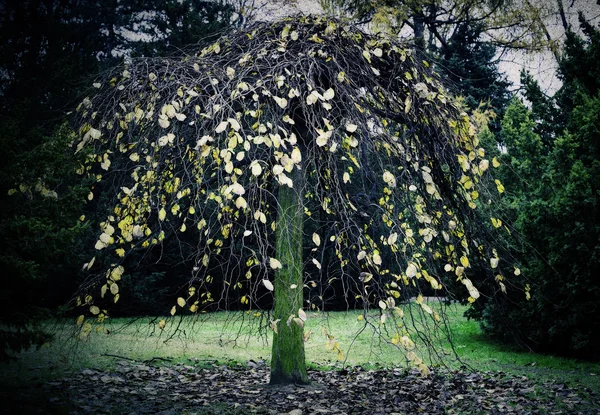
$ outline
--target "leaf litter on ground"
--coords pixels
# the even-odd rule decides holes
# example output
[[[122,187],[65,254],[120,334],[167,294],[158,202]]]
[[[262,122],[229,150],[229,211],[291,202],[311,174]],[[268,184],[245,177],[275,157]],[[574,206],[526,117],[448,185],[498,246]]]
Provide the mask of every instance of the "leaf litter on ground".
[[[525,377],[517,377],[500,372],[481,373],[464,370],[437,369],[425,378],[419,372],[400,369],[366,369],[360,366],[341,370],[309,370],[311,385],[268,386],[269,370],[264,361],[249,361],[246,365],[202,364],[170,364],[124,360],[118,362],[114,371],[85,369],[71,375],[39,385],[38,389],[23,391],[21,398],[30,404],[19,403],[12,395],[12,403],[16,405],[14,413],[75,414],[224,414],[304,415],[315,414],[391,414],[600,414],[600,397],[590,389],[570,387],[561,383],[535,382]],[[31,395],[36,393],[40,395],[34,400]]]

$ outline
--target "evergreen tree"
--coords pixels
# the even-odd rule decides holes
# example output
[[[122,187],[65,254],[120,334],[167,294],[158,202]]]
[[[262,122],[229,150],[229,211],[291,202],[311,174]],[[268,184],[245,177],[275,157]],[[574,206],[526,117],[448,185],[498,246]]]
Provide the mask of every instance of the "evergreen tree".
[[[439,71],[446,80],[449,88],[456,90],[457,94],[464,96],[466,107],[472,111],[478,109],[481,103],[485,104],[483,109],[491,110],[495,114],[495,118],[491,121],[490,128],[496,134],[500,127],[500,123],[510,99],[509,89],[510,84],[499,71],[498,66],[495,60],[497,47],[481,39],[483,30],[482,25],[477,23],[465,24],[458,25],[458,26],[444,46],[437,49],[439,57],[437,64]]]
[[[600,99],[598,79],[594,77],[600,67],[598,57],[600,32],[582,20],[585,39],[569,33],[563,57],[559,65],[563,86],[550,101],[539,94],[539,88],[529,80],[527,88],[533,109],[532,114],[519,102],[514,102],[507,112],[502,125],[502,134],[507,152],[498,155],[504,165],[499,170],[512,193],[505,208],[507,217],[513,217],[517,233],[523,240],[512,248],[520,252],[523,263],[523,276],[531,287],[531,301],[522,301],[511,295],[506,301],[490,302],[480,311],[486,331],[509,340],[518,339],[521,344],[539,350],[592,357],[598,357],[600,294],[597,272],[600,266],[600,116]]]

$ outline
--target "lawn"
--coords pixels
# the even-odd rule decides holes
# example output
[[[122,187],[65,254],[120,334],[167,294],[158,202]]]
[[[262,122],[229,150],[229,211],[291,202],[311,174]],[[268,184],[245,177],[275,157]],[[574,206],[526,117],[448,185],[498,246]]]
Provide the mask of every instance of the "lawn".
[[[268,362],[270,354],[270,333],[267,315],[256,313],[222,313],[168,318],[164,330],[158,329],[158,322],[163,318],[149,317],[134,319],[109,319],[102,326],[109,331],[92,332],[84,341],[75,340],[73,320],[46,322],[47,327],[55,334],[55,341],[37,350],[24,351],[14,361],[1,365],[3,382],[14,385],[47,380],[85,368],[112,369],[122,359],[157,363],[181,363],[199,365],[219,362],[231,365]],[[502,372],[541,381],[563,382],[569,385],[588,387],[600,393],[600,363],[582,361],[515,350],[487,339],[481,332],[478,324],[463,317],[464,307],[452,304],[446,314],[452,334],[454,350],[461,361],[455,360],[452,347],[441,335],[436,348],[448,369],[458,369],[462,366],[479,371]],[[391,324],[390,320],[383,326],[379,324],[379,315],[374,311],[364,319],[360,311],[325,313],[309,313],[305,329],[311,332],[310,339],[305,343],[307,362],[314,369],[350,368],[359,366],[363,368],[402,368],[408,366],[402,350],[390,342],[390,336],[380,336],[378,332]],[[419,354],[435,368],[440,364],[436,356],[430,356],[423,344],[416,343]],[[343,351],[343,357],[333,350],[326,334],[333,337]],[[435,310],[437,303],[430,303]]]

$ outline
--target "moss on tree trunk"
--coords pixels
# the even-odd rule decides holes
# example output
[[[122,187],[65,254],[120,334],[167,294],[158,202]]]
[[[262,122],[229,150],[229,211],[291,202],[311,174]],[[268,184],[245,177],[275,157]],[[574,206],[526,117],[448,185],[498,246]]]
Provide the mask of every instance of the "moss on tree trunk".
[[[276,232],[276,255],[282,264],[282,268],[276,271],[274,285],[274,320],[280,319],[277,325],[278,332],[273,334],[270,384],[288,384],[292,383],[305,384],[309,382],[306,370],[303,330],[295,321],[287,322],[291,315],[298,316],[298,310],[303,307],[303,275],[302,245],[304,216],[301,191],[303,187],[303,171],[296,169],[293,176],[294,189],[284,185],[280,187],[278,197],[278,222]]]

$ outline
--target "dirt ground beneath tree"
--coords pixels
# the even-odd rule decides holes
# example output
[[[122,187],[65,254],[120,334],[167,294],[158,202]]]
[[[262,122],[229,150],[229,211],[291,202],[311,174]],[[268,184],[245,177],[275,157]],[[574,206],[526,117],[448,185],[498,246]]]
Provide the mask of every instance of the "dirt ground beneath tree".
[[[600,414],[600,397],[591,390],[583,388],[571,388],[559,383],[535,383],[525,377],[516,377],[501,373],[475,373],[468,371],[438,370],[426,378],[415,372],[400,370],[366,370],[360,367],[333,371],[311,370],[309,374],[312,384],[308,386],[273,387],[268,385],[269,370],[263,363],[250,361],[246,366],[206,365],[160,364],[119,361],[115,370],[105,371],[86,369],[63,378],[23,390],[2,391],[3,413],[27,414],[283,414],[298,415],[323,414]]]

